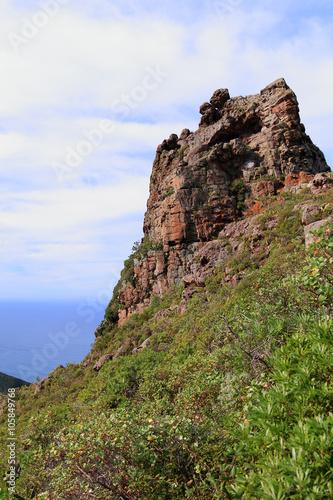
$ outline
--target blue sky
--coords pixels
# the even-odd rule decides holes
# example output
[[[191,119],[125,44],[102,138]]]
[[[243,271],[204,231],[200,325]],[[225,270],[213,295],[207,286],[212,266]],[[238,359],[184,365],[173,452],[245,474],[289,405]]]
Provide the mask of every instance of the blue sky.
[[[143,219],[149,188],[149,178],[157,145],[172,133],[180,133],[183,128],[195,129],[200,119],[198,108],[218,88],[228,88],[232,96],[256,93],[282,75],[298,96],[302,119],[310,136],[323,151],[329,164],[333,165],[332,125],[333,109],[333,17],[331,1],[246,1],[239,0],[185,1],[167,0],[161,3],[153,1],[69,0],[2,0],[0,10],[2,25],[0,48],[2,75],[0,81],[0,268],[1,276],[0,299],[85,299],[115,282],[134,241],[141,239]]]

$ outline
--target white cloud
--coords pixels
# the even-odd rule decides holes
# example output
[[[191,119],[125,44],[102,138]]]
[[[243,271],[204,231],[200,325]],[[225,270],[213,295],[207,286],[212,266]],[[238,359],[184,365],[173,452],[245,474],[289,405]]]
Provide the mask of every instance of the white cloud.
[[[16,231],[40,232],[46,233],[82,225],[100,221],[111,218],[116,218],[140,211],[144,208],[147,197],[147,179],[133,176],[129,178],[123,178],[121,183],[114,186],[101,186],[71,190],[63,188],[22,193],[18,196],[13,193],[8,193],[4,197],[4,203],[10,203],[10,199],[14,199],[13,208],[3,213],[1,217],[4,224]]]
[[[229,3],[237,8],[218,17],[213,2],[196,7],[188,0],[181,3],[169,0],[162,5],[150,1],[120,3],[103,0],[96,2],[69,3],[16,54],[6,34],[10,32],[21,33],[23,16],[31,20],[39,6],[38,2],[23,2],[21,10],[16,10],[11,0],[3,0],[0,9],[4,36],[0,40],[2,75],[0,83],[0,248],[2,259],[0,267],[5,285],[0,296],[5,297],[19,288],[22,295],[41,291],[59,296],[64,283],[69,294],[81,293],[83,287],[98,287],[105,268],[118,269],[130,249],[130,242],[141,235],[142,218],[148,193],[148,181],[156,146],[173,132],[179,133],[185,127],[194,129],[200,118],[197,111],[202,102],[207,101],[216,88],[228,87],[232,95],[254,93],[282,75],[298,95],[302,118],[315,143],[323,148],[329,162],[333,160],[330,132],[333,108],[332,90],[333,86],[331,26],[329,20],[317,13],[315,19],[286,19],[290,3],[276,4],[272,2]],[[82,131],[95,129],[103,119],[112,120],[116,128],[68,175],[63,183],[59,183],[52,168],[53,161],[63,162],[69,146],[75,148],[84,137]],[[128,108],[126,119],[114,110],[114,100],[122,101],[146,80],[148,67],[169,73],[144,98]],[[293,23],[297,28],[288,32],[288,23]]]
[[[92,106],[111,107],[112,101],[139,83],[145,75],[146,66],[155,65],[161,61],[166,68],[172,63],[181,42],[182,30],[172,23],[147,19],[138,21],[131,19],[99,21],[83,17],[75,10],[64,9],[59,15],[34,38],[16,54],[9,43],[3,50],[2,58],[5,71],[0,82],[0,114],[20,114],[38,110],[44,107],[66,107],[70,109],[77,107],[81,110],[90,110]]]

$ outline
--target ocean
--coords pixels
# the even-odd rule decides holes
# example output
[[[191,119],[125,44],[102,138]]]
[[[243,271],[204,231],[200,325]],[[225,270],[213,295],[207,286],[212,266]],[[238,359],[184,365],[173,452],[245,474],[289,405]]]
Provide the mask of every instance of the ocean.
[[[90,350],[91,346],[95,339],[94,332],[104,317],[105,306],[97,302],[89,301],[62,302],[0,302],[0,372],[31,382],[35,382],[37,377],[42,378],[52,371],[58,364],[77,363],[83,360]]]

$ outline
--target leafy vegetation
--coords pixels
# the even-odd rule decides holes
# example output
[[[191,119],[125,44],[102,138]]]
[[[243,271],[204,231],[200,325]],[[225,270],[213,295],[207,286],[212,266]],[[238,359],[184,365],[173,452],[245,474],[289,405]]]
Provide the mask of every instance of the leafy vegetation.
[[[232,198],[235,200],[235,206],[238,214],[240,214],[245,208],[245,199],[246,187],[243,180],[237,179],[231,182],[230,189]]]
[[[182,160],[184,156],[184,153],[189,146],[188,144],[184,144],[178,151],[177,150],[176,157],[180,157]]]
[[[323,227],[306,251],[304,245],[304,232],[295,205],[309,196],[307,191],[296,195],[283,195],[268,205],[259,220],[265,228],[264,221],[276,220],[275,227],[264,234],[265,253],[254,259],[248,242],[244,241],[241,260],[232,256],[206,280],[206,287],[191,297],[185,314],[177,313],[182,291],[173,286],[162,299],[156,297],[143,315],[134,315],[121,327],[105,331],[104,336],[98,338],[83,363],[65,367],[38,396],[33,396],[34,387],[24,387],[17,391],[17,443],[19,476],[17,480],[17,498],[152,500],[178,499],[219,500],[240,498],[274,500],[301,499],[328,499],[333,497],[333,319],[331,311],[333,288],[333,234],[331,226]],[[105,364],[98,374],[92,366],[106,352],[112,352],[124,345],[122,356]],[[6,446],[2,446],[0,479],[6,477],[7,465]],[[226,267],[241,279],[235,287],[225,282]],[[147,242],[143,247],[137,245],[129,260],[131,265],[141,252],[149,251],[151,245]],[[151,345],[136,356],[130,351],[149,337]],[[326,207],[333,193],[328,190],[315,201]],[[6,442],[6,411],[1,414],[1,438]],[[0,498],[9,498],[4,480],[1,484]]]
[[[172,186],[168,186],[163,194],[161,198],[163,200],[170,196],[175,192],[173,187]]]

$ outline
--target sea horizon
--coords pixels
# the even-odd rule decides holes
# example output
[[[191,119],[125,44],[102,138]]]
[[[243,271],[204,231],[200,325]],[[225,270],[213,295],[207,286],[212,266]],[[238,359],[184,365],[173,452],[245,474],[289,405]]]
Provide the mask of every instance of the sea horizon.
[[[78,299],[65,300],[0,300],[0,372],[29,382],[33,382],[46,376],[57,366],[81,362],[89,352],[92,344],[95,340],[94,331],[103,319],[106,304]]]

